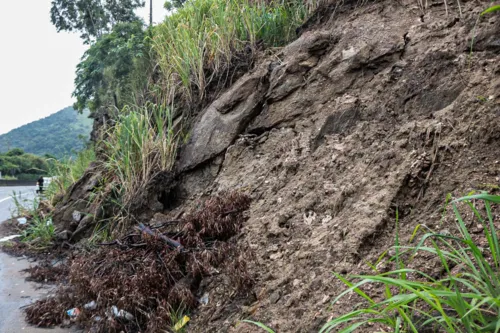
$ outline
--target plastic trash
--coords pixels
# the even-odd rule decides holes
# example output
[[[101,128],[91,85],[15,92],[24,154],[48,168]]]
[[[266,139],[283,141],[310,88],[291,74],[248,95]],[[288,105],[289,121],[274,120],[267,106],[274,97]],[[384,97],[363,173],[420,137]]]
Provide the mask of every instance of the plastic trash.
[[[91,301],[91,302],[84,305],[84,309],[89,310],[95,310],[97,307],[97,303],[95,301]]]
[[[18,218],[17,220],[20,225],[23,225],[27,223],[27,219],[23,217],[22,218]]]
[[[185,315],[182,319],[177,322],[173,328],[176,332],[182,329],[190,320],[190,318],[189,317]]]
[[[200,304],[205,305],[207,305],[209,302],[209,295],[210,294],[206,293],[199,299]]]
[[[18,237],[21,237],[21,235],[10,235],[12,236],[8,236],[0,239],[0,243],[8,241]]]
[[[67,313],[69,317],[74,318],[75,318],[80,314],[80,310],[77,308],[72,308],[74,309],[67,310],[66,313]]]
[[[116,306],[112,306],[112,312],[115,318],[125,319],[129,321],[130,321],[134,319],[134,316],[130,313],[124,310],[119,310]]]

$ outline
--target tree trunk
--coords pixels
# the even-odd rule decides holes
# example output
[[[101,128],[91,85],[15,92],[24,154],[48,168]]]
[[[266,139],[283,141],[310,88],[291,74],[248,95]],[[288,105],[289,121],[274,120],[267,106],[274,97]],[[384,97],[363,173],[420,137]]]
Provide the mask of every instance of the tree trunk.
[[[153,0],[150,0],[150,28],[153,24]]]

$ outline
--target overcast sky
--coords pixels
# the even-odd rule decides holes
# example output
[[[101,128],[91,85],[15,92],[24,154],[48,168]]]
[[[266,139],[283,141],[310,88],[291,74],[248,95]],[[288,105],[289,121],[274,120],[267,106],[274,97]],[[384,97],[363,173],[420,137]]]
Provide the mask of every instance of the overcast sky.
[[[2,45],[0,53],[0,135],[20,126],[47,116],[73,104],[72,94],[76,67],[86,48],[81,41],[78,33],[57,33],[55,27],[51,24],[49,11],[51,0],[14,0],[3,3],[0,12],[0,41]],[[166,14],[163,8],[164,0],[154,0],[154,22],[160,22]],[[148,8],[140,9],[139,14],[149,21],[149,1],[146,1]]]

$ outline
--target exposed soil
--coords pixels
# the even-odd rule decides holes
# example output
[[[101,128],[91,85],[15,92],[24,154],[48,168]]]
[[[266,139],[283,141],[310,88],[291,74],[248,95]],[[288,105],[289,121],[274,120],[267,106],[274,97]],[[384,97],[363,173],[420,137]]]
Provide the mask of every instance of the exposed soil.
[[[443,3],[437,2],[422,16],[414,0],[401,5],[396,2],[382,1],[354,8],[347,4],[334,17],[331,11],[323,14],[331,17],[328,21],[311,28],[283,51],[281,78],[273,77],[261,112],[246,128],[247,135],[239,138],[221,154],[185,175],[183,186],[184,196],[188,201],[202,193],[238,188],[253,194],[254,200],[240,241],[256,251],[257,261],[249,267],[258,277],[253,290],[259,299],[249,306],[237,306],[230,300],[218,296],[216,282],[205,287],[211,302],[198,310],[189,329],[193,332],[255,332],[257,328],[237,323],[241,319],[252,318],[267,324],[278,332],[315,332],[331,317],[351,310],[361,301],[347,297],[332,310],[327,306],[345,287],[332,273],[369,273],[370,269],[366,262],[376,262],[381,253],[394,245],[396,213],[398,208],[401,239],[406,243],[417,225],[424,224],[435,230],[455,230],[453,218],[440,223],[446,195],[461,196],[472,190],[499,184],[500,168],[500,96],[500,49],[490,44],[498,40],[499,22],[498,16],[481,19],[477,31],[476,44],[489,43],[469,56],[471,32],[481,10],[489,2],[462,2],[463,17],[453,5],[447,17]],[[310,54],[297,68],[296,59],[313,38],[323,49],[318,55]],[[414,264],[439,265],[439,261],[423,259]]]
[[[321,8],[300,32],[300,37],[272,59],[264,59],[203,111],[193,126],[191,139],[182,150],[177,168],[176,187],[152,199],[164,214],[162,220],[175,220],[185,212],[196,208],[201,199],[225,191],[239,191],[252,197],[247,219],[230,240],[239,248],[253,254],[254,259],[245,261],[254,281],[244,297],[227,294],[225,274],[207,274],[196,289],[197,295],[208,295],[208,302],[193,310],[188,332],[256,332],[256,328],[240,323],[241,319],[251,318],[266,323],[278,332],[315,332],[330,318],[353,309],[360,302],[354,297],[344,299],[332,309],[328,305],[345,287],[332,273],[361,273],[370,271],[367,262],[375,263],[382,252],[394,245],[397,209],[401,240],[407,243],[416,226],[423,224],[436,231],[455,231],[452,215],[442,215],[447,193],[457,198],[474,189],[498,189],[500,173],[500,16],[486,16],[477,21],[480,12],[489,5],[489,1],[461,1],[461,13],[455,2],[449,2],[447,14],[443,1],[435,1],[423,12],[414,0],[388,1],[372,2],[340,1]],[[431,258],[418,258],[413,264],[429,271],[440,270],[439,263]],[[58,212],[70,221],[73,208]],[[474,53],[469,53],[473,30],[475,34]],[[83,183],[80,190],[89,188]]]

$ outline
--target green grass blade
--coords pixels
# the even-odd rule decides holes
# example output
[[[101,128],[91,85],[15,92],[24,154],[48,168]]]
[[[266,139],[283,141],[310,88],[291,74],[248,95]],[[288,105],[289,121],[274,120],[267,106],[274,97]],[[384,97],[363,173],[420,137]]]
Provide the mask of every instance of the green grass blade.
[[[497,5],[490,7],[482,12],[481,15],[481,16],[486,14],[491,13],[498,11],[500,11],[500,5]]]
[[[242,322],[244,322],[252,324],[264,330],[269,333],[275,333],[272,329],[263,324],[262,323],[249,320],[242,320]]]

